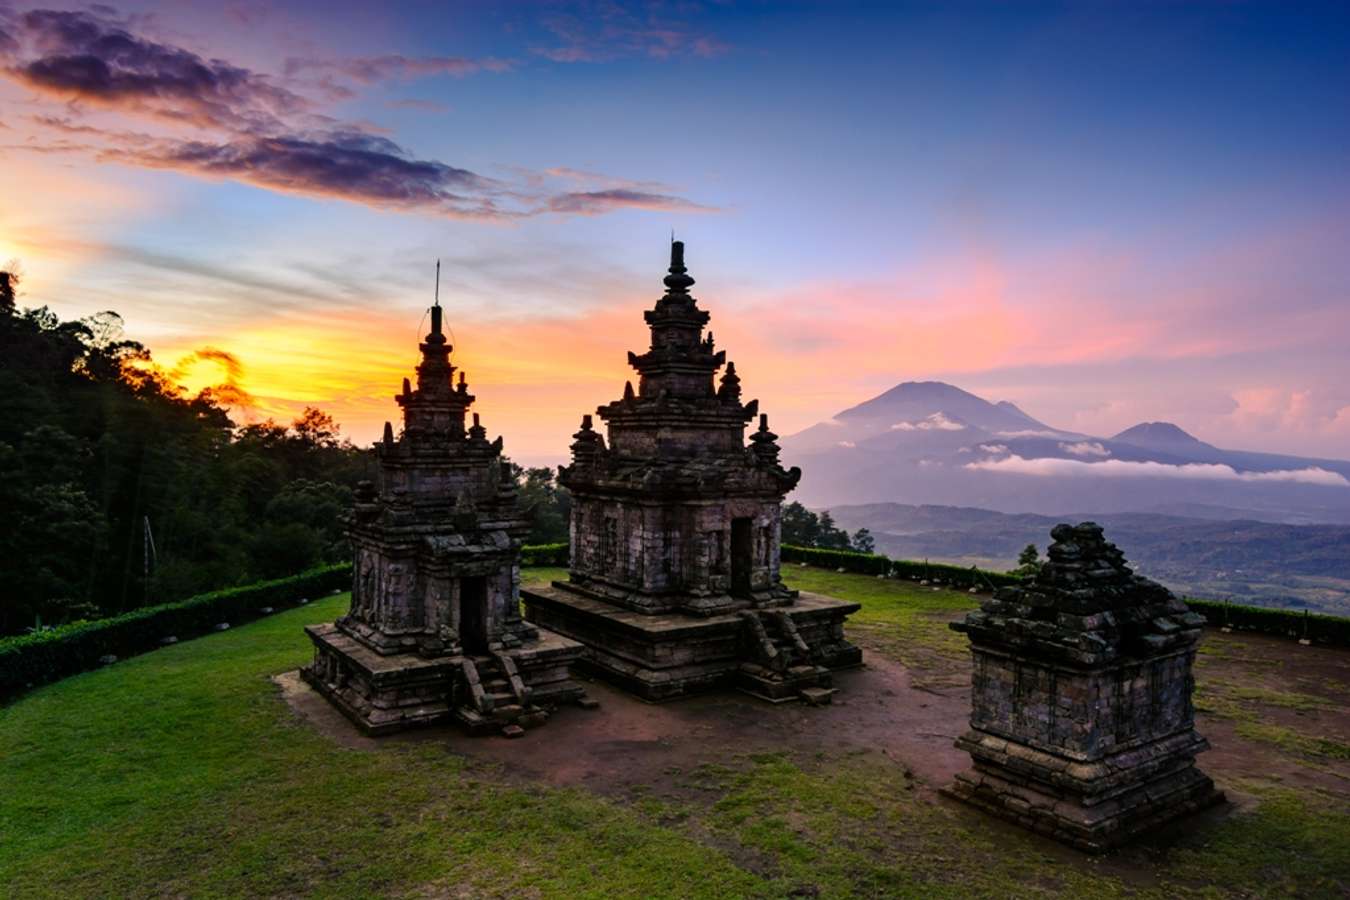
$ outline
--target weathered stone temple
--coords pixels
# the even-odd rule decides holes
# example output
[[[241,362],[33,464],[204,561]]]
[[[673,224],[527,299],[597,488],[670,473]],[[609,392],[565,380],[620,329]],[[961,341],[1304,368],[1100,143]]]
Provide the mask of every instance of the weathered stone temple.
[[[956,744],[972,756],[974,766],[947,789],[951,795],[1085,850],[1100,852],[1154,826],[1223,801],[1223,795],[1195,765],[1195,756],[1209,745],[1194,729],[1192,668],[1203,619],[1161,585],[1132,573],[1123,556],[1094,523],[1055,526],[1046,564],[1027,585],[1004,588],[952,628],[968,634],[974,658],[971,728]]]
[[[396,440],[389,422],[377,447],[378,483],[362,482],[346,525],[355,556],[351,611],[334,623],[305,628],[315,647],[315,660],[301,671],[305,679],[367,732],[384,733],[409,726],[454,720],[473,731],[503,730],[510,735],[544,720],[554,705],[582,698],[582,689],[569,678],[569,665],[583,653],[581,644],[522,621],[519,604],[519,552],[530,525],[518,507],[515,479],[501,456],[502,438],[489,442],[476,414],[466,430],[465,413],[473,402],[462,371],[455,385],[450,345],[442,332],[441,306],[431,308],[431,330],[422,343],[415,390],[406,378],[396,400],[402,408],[405,428]]]
[[[861,651],[843,637],[843,622],[859,605],[787,589],[780,579],[780,502],[799,480],[800,470],[781,467],[777,442],[755,400],[744,404],[734,363],[715,382],[726,356],[703,331],[710,317],[688,292],[694,282],[683,262],[683,243],[673,242],[665,295],[644,315],[652,333],[650,349],[628,360],[640,375],[636,391],[629,382],[622,398],[597,409],[608,428],[608,443],[585,415],[559,479],[572,493],[569,580],[523,590],[527,619],[586,644],[585,664],[644,698],[658,701],[729,684],[769,700],[827,701],[832,691],[830,670],[861,663]],[[746,445],[745,428],[758,417],[758,428]]]

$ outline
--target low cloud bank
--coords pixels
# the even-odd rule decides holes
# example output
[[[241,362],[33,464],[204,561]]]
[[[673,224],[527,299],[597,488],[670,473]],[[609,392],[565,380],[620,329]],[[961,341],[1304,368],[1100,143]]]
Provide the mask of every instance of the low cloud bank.
[[[1132,462],[1112,459],[1098,462],[1049,458],[1028,459],[1014,455],[999,459],[987,459],[964,464],[967,469],[1041,476],[1066,477],[1089,476],[1181,478],[1216,481],[1298,483],[1334,487],[1350,487],[1350,481],[1341,474],[1317,467],[1294,470],[1279,470],[1263,472],[1239,471],[1225,464],[1191,463],[1178,465],[1147,461]]]
[[[1100,457],[1107,457],[1111,455],[1110,451],[1099,442],[1085,441],[1074,443],[1060,443],[1059,446],[1061,450],[1072,455],[1087,457],[1091,456]]]
[[[890,430],[907,431],[927,431],[931,430],[952,431],[958,431],[967,429],[965,425],[947,418],[943,413],[937,412],[917,422],[899,422],[890,426]]]

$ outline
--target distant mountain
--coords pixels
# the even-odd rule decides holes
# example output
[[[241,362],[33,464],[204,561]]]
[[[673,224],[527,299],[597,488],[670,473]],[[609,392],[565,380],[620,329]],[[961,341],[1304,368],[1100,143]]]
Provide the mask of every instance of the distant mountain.
[[[1006,401],[993,403],[950,384],[931,382],[906,382],[783,440],[784,462],[801,466],[805,474],[794,499],[817,506],[885,501],[979,507],[1003,512],[1056,514],[1064,510],[1091,509],[1104,513],[1177,509],[1234,510],[1250,518],[1289,523],[1350,522],[1350,462],[1219,449],[1169,422],[1144,422],[1107,439],[1054,428]]]
[[[1187,454],[1196,453],[1218,452],[1216,448],[1199,440],[1173,423],[1163,422],[1144,422],[1119,433],[1110,440],[1140,447]]]
[[[1072,437],[1069,433],[1060,432],[1036,420],[1007,400],[995,404],[952,385],[930,381],[902,383],[874,398],[836,414],[833,418],[800,432],[788,439],[795,450],[802,451],[855,446],[863,442],[873,442],[874,449],[895,448],[903,445],[931,447],[963,445],[973,438],[1038,434]]]

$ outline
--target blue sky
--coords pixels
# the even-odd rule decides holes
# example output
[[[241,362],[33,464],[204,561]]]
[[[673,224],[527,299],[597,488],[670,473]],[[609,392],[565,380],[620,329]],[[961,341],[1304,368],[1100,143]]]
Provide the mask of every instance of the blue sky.
[[[488,420],[527,456],[559,455],[578,415],[616,395],[626,377],[623,352],[643,340],[640,310],[655,299],[670,229],[684,239],[715,330],[782,433],[804,427],[904,379],[941,378],[1018,405],[1058,426],[1107,435],[1144,419],[1171,419],[1214,443],[1315,455],[1350,456],[1347,168],[1350,157],[1350,32],[1343,4],[641,4],[363,5],[242,3],[96,7],[2,5],[0,187],[17,202],[0,209],[0,255],[22,258],[28,304],[48,303],[67,316],[114,307],[166,365],[205,345],[236,354],[256,405],[240,415],[288,415],[310,401],[332,409],[356,437],[373,438],[410,353],[435,257],[445,259],[445,296]],[[375,154],[411,164],[356,180],[320,166]],[[189,56],[212,73],[192,94],[170,78]],[[95,83],[60,61],[95,56],[115,80]],[[123,36],[137,54],[112,54],[108,36]],[[194,388],[219,375],[209,369],[184,373]]]

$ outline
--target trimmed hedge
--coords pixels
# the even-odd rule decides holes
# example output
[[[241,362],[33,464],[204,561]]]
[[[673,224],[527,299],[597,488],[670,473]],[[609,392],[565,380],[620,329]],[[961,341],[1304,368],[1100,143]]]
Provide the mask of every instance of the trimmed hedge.
[[[569,543],[563,542],[559,543],[536,545],[527,545],[522,547],[521,566],[567,566],[569,562]]]
[[[1185,602],[1192,610],[1204,615],[1211,627],[1230,627],[1236,630],[1249,631],[1299,639],[1339,646],[1350,646],[1350,618],[1311,613],[1306,610],[1277,609],[1227,603],[1217,601],[1186,598]]]
[[[187,638],[207,632],[220,623],[235,624],[262,614],[261,609],[288,604],[334,591],[350,589],[352,567],[350,562],[316,569],[290,577],[201,594],[179,602],[147,607],[104,619],[74,623],[39,632],[0,640],[0,697],[99,666],[103,656],[127,657],[158,648],[165,637]]]
[[[1017,575],[937,563],[890,559],[882,555],[784,545],[781,558],[785,562],[801,563],[859,574],[937,581],[959,588],[975,587],[982,590],[1018,584],[1022,579]],[[1350,618],[1292,610],[1229,604],[1217,601],[1185,598],[1189,608],[1205,616],[1211,627],[1229,626],[1233,629],[1301,639],[1336,646],[1350,646]]]
[[[236,624],[262,614],[261,610],[351,587],[351,563],[341,563],[280,579],[206,593],[179,602],[143,608],[109,618],[66,625],[32,634],[0,639],[0,696],[7,696],[37,685],[97,667],[105,656],[124,658],[155,649],[166,636],[185,638],[203,634],[222,622]],[[945,564],[891,559],[883,555],[783,545],[781,560],[867,575],[938,581],[957,588],[991,589],[1021,582],[1015,575]],[[1350,618],[1187,598],[1186,603],[1215,626],[1309,640],[1337,646],[1350,646]],[[568,562],[568,543],[523,546],[521,556],[522,566],[565,566]]]
[[[858,574],[922,580],[939,580],[954,587],[986,590],[1019,583],[1021,579],[1015,575],[947,564],[905,560],[893,560],[883,555],[785,545],[782,546],[781,559],[785,562],[805,563],[826,568],[839,569]]]

